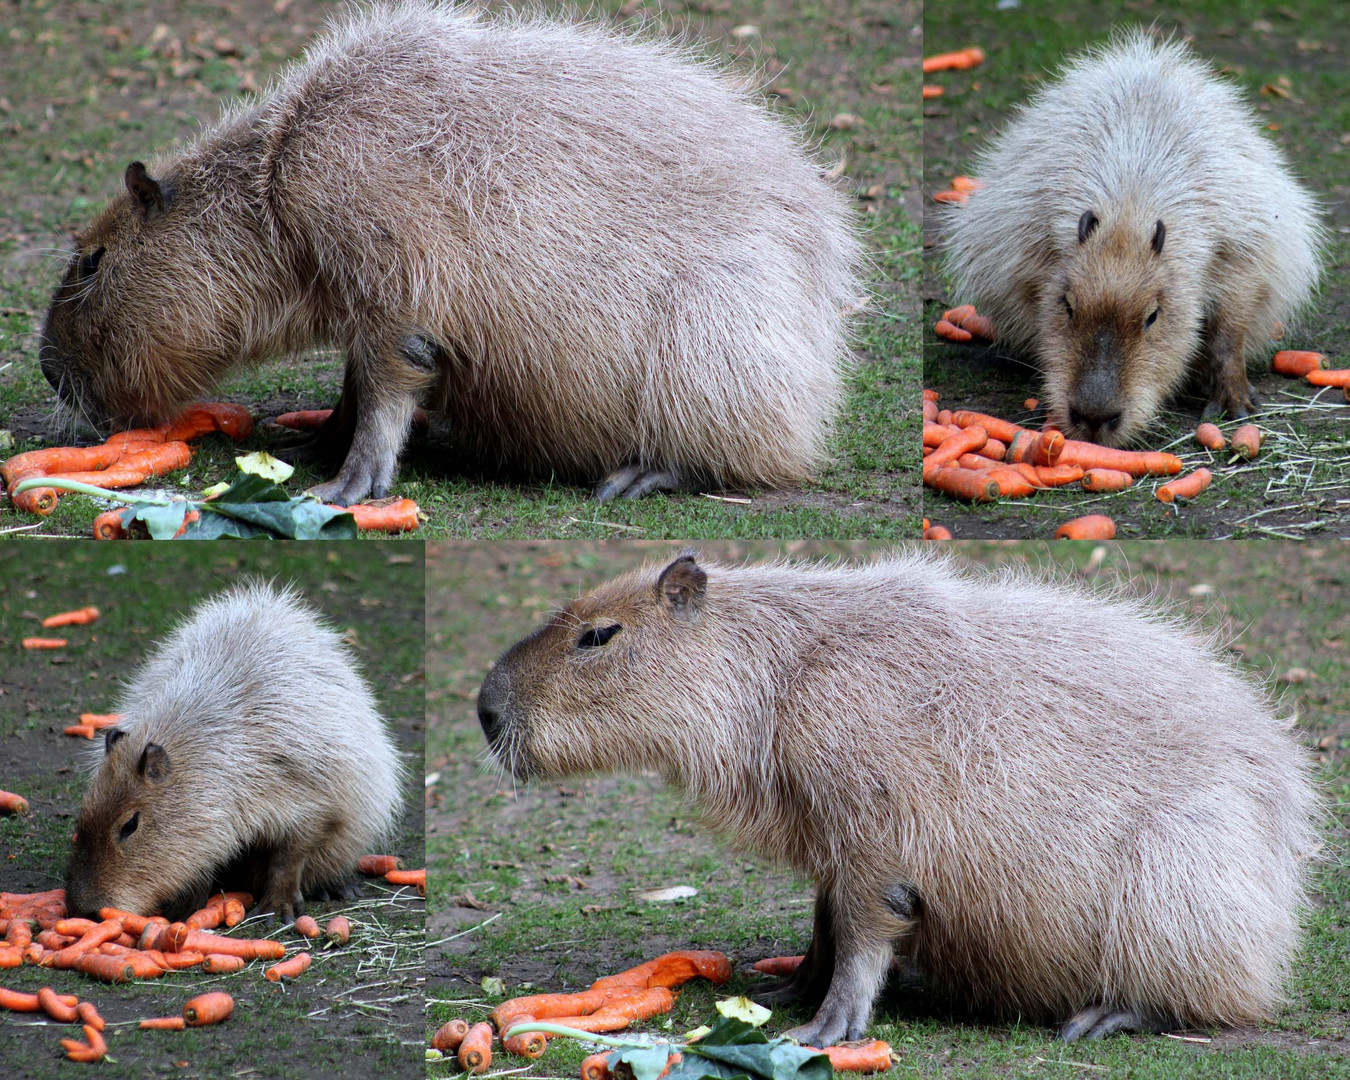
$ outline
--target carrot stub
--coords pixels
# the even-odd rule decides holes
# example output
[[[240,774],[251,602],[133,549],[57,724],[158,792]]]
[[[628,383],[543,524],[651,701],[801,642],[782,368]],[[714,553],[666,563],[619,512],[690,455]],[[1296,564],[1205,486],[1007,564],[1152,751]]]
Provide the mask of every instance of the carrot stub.
[[[1197,443],[1212,451],[1222,451],[1227,444],[1226,438],[1218,426],[1212,423],[1202,423],[1196,429],[1194,437]]]
[[[243,957],[221,954],[208,954],[202,959],[201,967],[204,972],[215,974],[222,974],[233,973],[243,969],[246,963]]]
[[[610,1074],[608,1058],[612,1051],[590,1055],[584,1059],[580,1071],[581,1080],[609,1080]]]
[[[456,1017],[442,1025],[433,1036],[430,1046],[443,1052],[456,1052],[469,1032],[469,1025],[467,1021]]]
[[[228,993],[217,991],[198,996],[185,1003],[183,1011],[183,1019],[188,1026],[204,1026],[221,1022],[229,1018],[232,1012],[234,1001]]]
[[[1116,530],[1114,521],[1106,515],[1088,515],[1071,520],[1060,526],[1054,534],[1054,539],[1089,540],[1108,540],[1114,538]]]
[[[319,937],[323,932],[315,919],[307,915],[301,915],[296,918],[294,924],[296,931],[305,937],[311,939]]]
[[[139,1022],[138,1028],[148,1030],[185,1030],[186,1024],[184,1017],[180,1016],[143,1019]]]
[[[345,945],[349,941],[351,930],[350,921],[343,916],[335,916],[324,929],[324,935],[331,942],[338,945]]]
[[[943,526],[932,526],[924,530],[922,536],[923,540],[949,540],[953,539],[953,535],[949,529]]]
[[[1305,377],[1307,382],[1317,387],[1327,387],[1350,388],[1350,369],[1335,369],[1331,370],[1312,370]]]
[[[37,999],[43,1011],[54,1020],[65,1023],[75,1022],[77,1018],[76,1008],[63,1002],[50,987],[43,987],[37,991]]]
[[[1164,502],[1172,502],[1178,498],[1193,498],[1205,490],[1212,482],[1212,473],[1206,468],[1199,468],[1192,473],[1160,485],[1155,492],[1157,498]]]
[[[101,1032],[105,1029],[106,1024],[92,1002],[83,1001],[76,1004],[76,1014],[81,1022],[90,1026]]]
[[[96,731],[92,725],[78,724],[68,726],[62,730],[66,736],[81,737],[92,740],[95,737]]]
[[[546,1049],[547,1039],[543,1032],[528,1032],[509,1037],[502,1033],[502,1044],[505,1050],[512,1055],[532,1059],[537,1059],[542,1056]],[[535,1018],[526,1015],[516,1018],[514,1024],[520,1024],[532,1022]]]
[[[934,329],[936,335],[944,339],[959,343],[965,343],[971,341],[974,335],[970,331],[956,325],[944,319],[936,323]],[[933,197],[938,201],[948,201],[939,197],[947,193],[940,192]]]
[[[469,1072],[476,1073],[485,1072],[491,1065],[491,1046],[493,1031],[491,1024],[484,1022],[473,1025],[469,1030],[458,1048],[458,1060],[462,1068]]]
[[[420,896],[426,897],[426,870],[423,868],[414,870],[391,870],[384,875],[385,879],[392,884],[404,886],[415,886]]]
[[[77,1040],[69,1039],[60,1040],[62,1047],[66,1050],[68,1059],[83,1062],[102,1060],[107,1051],[107,1046],[100,1031],[92,1025],[86,1024],[81,1028],[88,1043],[81,1043]]]
[[[276,982],[285,979],[293,979],[307,971],[311,963],[311,954],[307,952],[301,952],[286,960],[272,966],[265,971],[265,977],[270,981]]]
[[[92,529],[92,535],[97,540],[118,540],[125,539],[127,534],[122,518],[123,512],[129,508],[123,507],[101,513],[95,517]]]
[[[773,957],[762,959],[754,963],[753,968],[761,973],[773,976],[785,977],[794,974],[805,958],[804,955],[793,956]]]
[[[1123,490],[1133,485],[1134,477],[1126,471],[1098,468],[1086,470],[1082,477],[1082,485],[1085,490],[1095,492],[1114,492]]]
[[[99,618],[100,612],[96,606],[89,606],[81,609],[61,613],[47,617],[42,620],[42,625],[44,629],[58,628],[70,625],[86,625],[93,622]]]
[[[1254,424],[1244,424],[1232,433],[1232,449],[1239,456],[1247,460],[1254,459],[1259,452],[1262,441],[1262,433]]]
[[[58,649],[66,647],[68,643],[67,639],[61,638],[27,637],[22,640],[22,648],[29,650]]]
[[[328,504],[333,509],[343,510],[352,514],[358,528],[362,530],[395,533],[415,530],[420,526],[421,520],[419,507],[413,499],[402,498],[378,504],[358,504],[345,507]]]
[[[0,814],[25,815],[29,813],[29,804],[25,797],[11,792],[0,790]]]
[[[825,1047],[819,1051],[826,1054],[829,1058],[832,1068],[837,1071],[875,1072],[890,1069],[893,1063],[891,1046],[881,1040],[869,1040],[864,1042]]]
[[[402,860],[392,855],[379,855],[371,854],[360,857],[357,863],[357,871],[364,875],[381,877],[392,870],[397,870],[403,867]]]
[[[922,65],[923,74],[948,70],[966,70],[976,66],[984,61],[985,55],[979,47],[973,46],[965,49],[924,58]]]

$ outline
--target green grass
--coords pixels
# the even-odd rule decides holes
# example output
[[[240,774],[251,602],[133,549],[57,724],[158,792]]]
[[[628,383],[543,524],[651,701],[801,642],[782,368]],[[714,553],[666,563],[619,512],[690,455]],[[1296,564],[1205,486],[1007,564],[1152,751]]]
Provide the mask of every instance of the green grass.
[[[686,493],[599,508],[586,487],[484,474],[462,462],[443,431],[417,438],[405,453],[394,494],[416,498],[429,517],[418,536],[917,536],[919,502],[917,405],[920,367],[918,194],[920,146],[917,94],[917,4],[884,0],[756,1],[730,8],[678,1],[624,6],[628,15],[698,41],[742,70],[763,69],[784,115],[804,121],[825,162],[846,162],[841,187],[856,198],[869,256],[870,305],[853,323],[854,364],[826,469],[803,490],[733,492],[729,501]],[[0,410],[21,451],[58,437],[50,422],[53,395],[37,367],[35,330],[63,264],[53,256],[116,189],[127,162],[181,143],[251,84],[260,86],[317,31],[333,5],[297,0],[278,15],[271,3],[197,4],[169,22],[160,36],[130,0],[103,3],[98,20],[77,18],[72,0],[37,0],[10,14],[6,64],[0,75],[0,127],[7,141],[6,169],[0,171]],[[261,420],[292,409],[330,406],[340,388],[342,357],[323,353],[299,358],[278,358],[228,379],[214,396],[247,404]],[[87,536],[98,506],[76,495],[65,510],[41,521],[0,506],[0,530],[20,528],[43,535]],[[230,476],[234,450],[221,436],[204,439],[189,471],[157,482],[170,490],[196,490]],[[328,476],[302,467],[287,487],[298,492]],[[840,112],[858,118],[849,131],[828,126]],[[260,432],[242,445],[246,451],[266,446],[273,434]],[[757,25],[759,34],[732,36],[734,27]],[[596,7],[613,15],[622,0],[605,0]],[[88,60],[52,66],[51,54]],[[217,49],[222,34],[234,48]]]
[[[760,957],[801,952],[810,938],[810,883],[742,853],[729,853],[701,829],[654,775],[514,786],[482,770],[483,740],[473,711],[477,686],[496,656],[558,605],[641,560],[668,557],[675,545],[534,542],[496,545],[438,544],[428,548],[428,771],[437,774],[428,809],[430,1031],[453,1015],[478,1020],[502,997],[482,990],[483,976],[503,979],[506,995],[582,989],[595,979],[674,948],[720,948],[733,958],[738,972],[721,993],[695,983],[681,996],[673,1015],[641,1029],[675,1035],[709,1019],[714,998],[756,988],[744,967]],[[1281,712],[1297,716],[1296,737],[1322,758],[1318,773],[1332,810],[1304,945],[1288,989],[1291,1002],[1272,1023],[1253,1030],[1200,1032],[1193,1043],[1157,1036],[1120,1036],[1098,1043],[1061,1045],[1047,1028],[953,1014],[922,991],[894,984],[881,996],[870,1033],[891,1043],[898,1053],[897,1074],[944,1076],[1316,1077],[1350,1075],[1346,1056],[1350,1009],[1350,927],[1345,926],[1350,874],[1343,846],[1350,810],[1350,638],[1350,564],[1340,543],[1110,543],[1098,567],[1091,544],[1006,544],[970,542],[954,545],[961,558],[981,563],[1018,563],[1127,579],[1230,635],[1250,671],[1279,689]],[[797,557],[864,553],[871,545],[729,542],[698,545],[709,557],[762,559],[786,551]],[[575,1076],[583,1051],[558,1039],[538,1064],[504,1057],[493,1065],[539,1077]],[[695,886],[699,895],[676,906],[638,900],[641,890],[680,884]],[[1295,667],[1311,672],[1308,681],[1287,686],[1273,681]],[[774,1032],[806,1017],[792,1010],[770,1018]],[[437,1064],[434,1077],[455,1071]]]
[[[1350,129],[1350,71],[1344,63],[1350,32],[1339,3],[1316,2],[1281,7],[1251,2],[1153,3],[1144,7],[1127,1],[1049,0],[1001,12],[989,4],[945,5],[924,22],[926,55],[980,43],[988,57],[976,70],[929,76],[946,91],[924,108],[925,204],[925,280],[924,385],[936,389],[946,407],[981,409],[1019,422],[1028,418],[1022,401],[1038,391],[1028,357],[1002,358],[993,350],[953,345],[937,339],[930,328],[952,301],[950,286],[939,273],[936,242],[939,238],[931,196],[958,174],[973,175],[975,152],[1006,123],[1011,110],[1069,56],[1106,38],[1113,24],[1151,24],[1183,35],[1242,89],[1299,175],[1324,203],[1329,240],[1322,291],[1299,326],[1291,329],[1279,347],[1321,351],[1337,366],[1349,364],[1350,223],[1345,196],[1346,131]],[[1267,438],[1258,461],[1245,466],[1200,449],[1190,440],[1203,402],[1189,398],[1173,403],[1145,437],[1147,447],[1181,453],[1189,468],[1206,464],[1216,475],[1206,495],[1181,508],[1155,500],[1151,481],[1119,495],[1093,497],[1073,488],[973,508],[933,493],[925,499],[925,514],[961,537],[1049,537],[1058,523],[1083,513],[1107,513],[1116,519],[1121,537],[1243,537],[1343,535],[1350,510],[1350,409],[1338,390],[1317,392],[1306,383],[1252,370],[1252,382],[1267,411],[1257,420]],[[1261,93],[1261,87],[1287,77],[1293,98]]]
[[[0,540],[0,560],[13,586],[0,593],[0,740],[7,750],[0,786],[25,794],[32,812],[25,818],[0,817],[0,891],[32,892],[63,884],[70,836],[85,782],[78,767],[89,745],[61,733],[82,711],[111,712],[121,683],[162,636],[203,598],[245,574],[291,581],[344,632],[403,751],[412,758],[406,793],[408,813],[392,846],[411,866],[423,863],[424,833],[420,808],[423,713],[422,549],[388,542],[371,545],[195,545],[165,549],[150,545],[88,545],[57,541],[21,546],[13,538]],[[419,899],[370,882],[356,902],[308,905],[321,921],[341,911],[353,924],[352,942],[342,951],[313,950],[315,963],[302,979],[283,987],[264,981],[259,963],[231,976],[211,977],[184,971],[151,982],[109,987],[74,973],[22,968],[5,972],[0,984],[28,992],[46,984],[94,1002],[109,1025],[107,1075],[142,1076],[187,1060],[198,1076],[228,1076],[244,1068],[306,1076],[420,1075],[421,980],[425,906]],[[58,1039],[78,1032],[63,1025],[34,1026],[34,1017],[6,1014],[0,1018],[0,1060],[22,1061],[25,1080],[66,1074]],[[179,1013],[186,998],[216,988],[236,997],[235,1016],[224,1026],[181,1034],[138,1031],[136,1019]],[[40,616],[93,603],[103,612],[96,623],[63,631],[70,644],[58,652],[38,653],[22,650],[19,639],[40,632]],[[273,924],[246,927],[247,936],[277,936],[293,948],[295,935]]]

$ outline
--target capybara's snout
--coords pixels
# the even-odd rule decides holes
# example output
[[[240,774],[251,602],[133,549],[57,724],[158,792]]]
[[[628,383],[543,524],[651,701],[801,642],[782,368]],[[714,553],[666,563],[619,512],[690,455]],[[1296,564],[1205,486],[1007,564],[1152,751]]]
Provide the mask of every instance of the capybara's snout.
[[[490,747],[495,750],[503,730],[505,713],[509,698],[509,677],[503,672],[499,663],[493,667],[480,687],[477,700],[477,711],[480,724]]]

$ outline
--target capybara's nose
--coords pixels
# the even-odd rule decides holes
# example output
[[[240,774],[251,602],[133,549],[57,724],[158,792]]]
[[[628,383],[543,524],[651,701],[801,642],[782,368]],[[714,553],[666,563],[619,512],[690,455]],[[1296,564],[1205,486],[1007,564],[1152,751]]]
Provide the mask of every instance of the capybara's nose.
[[[55,357],[49,356],[40,360],[40,368],[48,383],[55,389],[59,390],[61,385],[63,366]]]
[[[480,724],[490,745],[494,744],[500,731],[502,720],[502,709],[506,700],[505,681],[495,667],[485,679],[479,690],[477,701],[477,711]]]
[[[1071,404],[1069,412],[1070,423],[1096,436],[1110,434],[1119,424],[1122,418],[1122,411],[1111,406],[1097,407]]]

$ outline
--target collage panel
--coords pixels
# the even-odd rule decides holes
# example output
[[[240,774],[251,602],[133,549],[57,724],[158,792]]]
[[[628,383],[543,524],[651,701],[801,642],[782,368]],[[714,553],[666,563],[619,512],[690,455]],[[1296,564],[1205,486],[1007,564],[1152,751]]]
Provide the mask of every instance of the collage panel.
[[[519,1043],[493,1049],[492,1068],[575,1076],[597,1051],[655,1069],[643,1040],[695,1055],[688,1031],[725,1024],[726,1001],[747,998],[770,1009],[757,1046],[789,1033],[810,1044],[884,1041],[894,1070],[997,1077],[1054,1062],[1121,1075],[1335,1076],[1345,1035],[1344,808],[1349,580],[1343,544],[1148,542],[1085,544],[973,542],[903,546],[788,542],[431,544],[428,554],[428,1038],[455,1046],[455,1032],[488,1021]],[[628,971],[650,972],[682,949],[726,958],[687,966],[677,996],[606,1043],[553,1036],[549,1023],[591,1029]],[[429,1055],[429,1076],[458,1075],[463,1060],[451,1049]],[[701,1057],[672,1075],[703,1076]]]
[[[57,535],[351,537],[360,529],[426,536],[893,536],[918,534],[920,12],[917,0],[600,3],[348,4],[295,0],[164,4],[148,16],[139,0],[108,0],[93,14],[77,0],[49,0],[11,10],[0,96],[12,168],[0,175],[0,406],[10,454],[59,448],[28,476],[8,471],[0,527]],[[109,489],[146,486],[124,511],[63,478]],[[264,481],[241,478],[235,458],[261,450],[285,463],[262,462]],[[187,406],[217,400],[228,408],[197,425]]]
[[[1119,538],[1286,538],[1346,534],[1350,516],[1346,337],[1347,269],[1346,131],[1350,130],[1350,13],[1343,4],[1300,3],[1281,7],[1207,0],[1199,3],[957,3],[925,10],[925,56],[941,56],[982,45],[977,63],[925,75],[925,381],[942,420],[965,430],[981,419],[994,443],[975,454],[1017,463],[1021,479],[1003,475],[994,502],[973,477],[950,472],[926,491],[925,516],[959,538],[1051,538],[1060,526],[1084,516],[1106,517]],[[1065,447],[999,449],[1023,429],[1059,428],[1072,445]],[[1070,468],[1030,475],[1022,466],[1048,463]],[[1122,458],[1120,448],[1156,455]]]
[[[44,986],[94,1012],[109,1056],[98,1066],[106,1076],[420,1076],[425,905],[416,887],[358,875],[358,856],[395,855],[407,869],[423,867],[424,569],[420,544],[223,546],[49,543],[34,545],[3,538],[0,549],[0,787],[24,801],[0,814],[0,953],[24,949],[19,966],[0,958],[0,1016],[0,1075],[31,1080],[69,1073],[61,1040],[69,1035],[78,1061],[83,1016],[45,1015],[30,998]],[[200,1008],[203,1026],[176,1032],[139,1029],[142,1019],[193,1019]],[[294,919],[303,912],[316,921],[311,942]],[[62,613],[78,613],[64,625],[43,626]],[[240,905],[228,913],[220,891]]]

